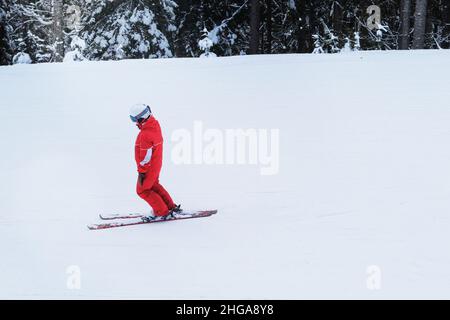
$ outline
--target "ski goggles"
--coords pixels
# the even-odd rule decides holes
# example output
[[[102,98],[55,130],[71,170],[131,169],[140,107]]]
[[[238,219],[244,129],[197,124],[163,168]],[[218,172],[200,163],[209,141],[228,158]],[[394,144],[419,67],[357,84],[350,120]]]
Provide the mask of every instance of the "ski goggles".
[[[141,121],[139,120],[145,119],[149,116],[151,115],[151,111],[149,106],[147,106],[142,112],[135,116],[130,115],[130,117],[131,121],[136,122],[134,123]]]

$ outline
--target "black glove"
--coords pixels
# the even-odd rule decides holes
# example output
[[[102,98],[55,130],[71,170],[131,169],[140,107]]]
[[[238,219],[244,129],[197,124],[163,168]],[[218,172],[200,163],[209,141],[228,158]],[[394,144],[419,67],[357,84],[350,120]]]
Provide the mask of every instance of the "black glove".
[[[141,186],[143,185],[146,174],[144,173],[139,173],[138,177],[138,181]]]

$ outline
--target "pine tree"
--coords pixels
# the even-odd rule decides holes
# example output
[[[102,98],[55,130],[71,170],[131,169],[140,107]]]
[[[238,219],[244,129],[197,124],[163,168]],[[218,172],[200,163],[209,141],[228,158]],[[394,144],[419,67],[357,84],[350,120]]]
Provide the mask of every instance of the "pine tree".
[[[84,29],[81,36],[87,43],[88,50],[87,57],[93,60],[102,60],[132,58],[160,58],[173,56],[173,36],[175,29],[174,24],[176,3],[171,0],[161,0],[157,1],[147,0],[121,0],[119,1],[99,0],[88,3],[84,9],[85,14],[83,18]]]
[[[14,53],[25,53],[29,55],[33,62],[49,62],[54,60],[55,54],[55,48],[52,44],[51,38],[53,21],[52,18],[52,1],[48,0],[36,0],[32,1],[20,0],[13,0],[11,6],[11,24],[14,31],[11,35]]]
[[[305,23],[306,7],[306,1],[282,0],[265,0],[263,3],[263,21],[260,27],[262,39],[261,40],[261,47],[262,53],[275,53],[298,52],[302,52],[301,46],[305,45],[305,40],[310,43],[309,50],[312,51],[312,43],[313,39],[311,34],[306,35],[307,27]]]
[[[230,1],[227,5],[224,1],[220,1],[220,9],[213,20],[219,23],[213,23],[213,28],[211,31],[213,42],[220,55],[237,55],[245,53],[248,49],[249,43],[248,45],[249,38],[248,34],[249,26],[246,18],[247,16],[248,5],[246,1]]]
[[[198,46],[198,41],[202,36],[202,31],[205,28],[209,30],[209,36],[213,44],[212,50],[219,56],[238,55],[247,51],[249,35],[248,34],[249,27],[248,16],[248,1],[242,0],[238,1],[234,0],[199,0],[197,1],[179,1],[179,7],[177,11],[177,15],[175,48],[177,56],[189,56],[194,57],[199,56],[202,52]]]
[[[216,57],[216,54],[210,51],[210,50],[213,45],[213,43],[211,39],[210,38],[208,30],[205,28],[202,33],[202,37],[199,41],[198,44],[199,48],[204,52],[199,56],[202,57]]]

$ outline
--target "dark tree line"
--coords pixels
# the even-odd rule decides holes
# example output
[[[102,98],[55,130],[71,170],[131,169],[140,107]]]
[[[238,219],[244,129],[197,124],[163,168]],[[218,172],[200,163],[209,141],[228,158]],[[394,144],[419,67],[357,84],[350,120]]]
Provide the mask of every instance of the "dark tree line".
[[[11,60],[11,54],[10,41],[9,36],[10,30],[7,29],[8,25],[7,24],[7,14],[9,11],[8,3],[4,0],[0,0],[0,65],[8,64]]]
[[[50,62],[68,60],[100,60],[136,58],[183,57],[196,57],[207,51],[220,56],[247,54],[306,53],[333,53],[348,50],[383,50],[435,48],[449,49],[450,43],[450,0],[338,0],[332,1],[312,0],[115,0],[0,0],[0,64],[9,64],[17,62]]]

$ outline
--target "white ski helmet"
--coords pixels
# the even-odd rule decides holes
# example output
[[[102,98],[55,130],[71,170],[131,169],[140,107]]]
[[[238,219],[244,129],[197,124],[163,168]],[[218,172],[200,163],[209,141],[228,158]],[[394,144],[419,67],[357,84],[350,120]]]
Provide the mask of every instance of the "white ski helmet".
[[[149,106],[145,104],[136,104],[131,107],[129,112],[130,118],[133,122],[138,122],[142,119],[146,119],[150,117],[152,115],[151,110]]]

